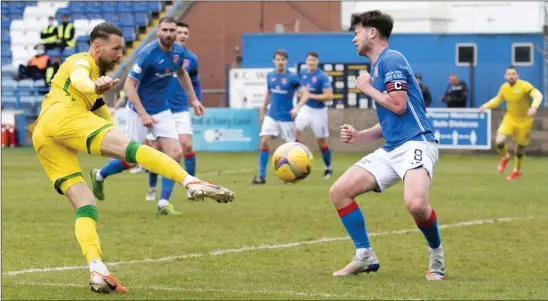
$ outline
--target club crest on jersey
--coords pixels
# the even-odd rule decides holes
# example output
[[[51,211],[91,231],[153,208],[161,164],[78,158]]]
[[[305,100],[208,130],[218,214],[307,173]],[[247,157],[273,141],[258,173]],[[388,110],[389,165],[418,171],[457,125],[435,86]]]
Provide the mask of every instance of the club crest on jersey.
[[[282,84],[287,84],[287,79],[286,78],[282,78],[281,81]]]
[[[179,59],[179,55],[173,55],[173,63],[176,63],[174,64],[178,63]]]
[[[187,68],[189,66],[190,62],[190,60],[186,59],[184,59],[183,64],[184,68]]]

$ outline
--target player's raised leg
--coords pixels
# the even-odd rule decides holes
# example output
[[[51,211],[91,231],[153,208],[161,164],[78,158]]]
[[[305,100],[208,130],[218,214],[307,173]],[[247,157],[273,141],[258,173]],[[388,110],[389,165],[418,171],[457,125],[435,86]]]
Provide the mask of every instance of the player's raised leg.
[[[500,155],[501,156],[497,170],[499,173],[503,173],[511,157],[508,151],[508,146],[506,142],[507,140],[507,135],[502,133],[497,133],[497,135],[495,141],[497,149],[497,151]]]
[[[358,195],[377,189],[377,184],[374,176],[364,169],[357,166],[352,166],[333,184],[330,190],[330,198],[332,203],[337,211],[342,223],[353,242],[356,250],[355,255],[351,262],[343,268],[333,273],[333,276],[342,276],[355,275],[364,272],[375,272],[379,269],[380,265],[375,253],[371,247],[367,233],[364,217],[355,199]]]
[[[429,267],[426,276],[427,280],[443,280],[445,272],[444,267],[444,257],[436,214],[435,210],[429,205],[429,192],[431,183],[431,179],[426,168],[415,168],[407,171],[404,180],[404,199],[405,205],[409,212],[413,217],[418,227],[421,231],[426,239],[430,249],[430,256]]]
[[[167,155],[148,146],[132,141],[118,128],[112,128],[104,137],[100,145],[101,155],[118,158],[122,158],[131,163],[138,163],[151,172],[158,174],[184,186],[189,190],[193,198],[202,199],[205,197],[213,199],[220,203],[225,203],[233,201],[235,195],[231,190],[202,181],[195,177],[191,176],[174,160]]]

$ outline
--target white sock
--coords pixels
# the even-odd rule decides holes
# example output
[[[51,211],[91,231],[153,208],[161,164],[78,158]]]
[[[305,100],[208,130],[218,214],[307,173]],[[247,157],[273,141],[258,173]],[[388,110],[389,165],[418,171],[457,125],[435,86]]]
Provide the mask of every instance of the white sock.
[[[149,187],[149,193],[156,193],[156,187]]]
[[[169,201],[164,199],[160,199],[158,203],[158,208],[161,208],[168,205],[169,203]]]
[[[101,174],[100,172],[101,170],[99,169],[96,173],[95,177],[97,181],[102,182],[104,181],[104,179]]]
[[[108,276],[109,274],[108,270],[106,266],[102,261],[98,260],[94,260],[90,263],[89,270],[90,268],[90,272],[97,272],[103,275]]]
[[[182,184],[186,187],[188,183],[195,182],[200,182],[202,181],[197,178],[193,176],[189,175],[185,177]]]
[[[371,248],[360,248],[356,249],[356,257],[361,260],[370,255]]]
[[[431,252],[436,253],[443,253],[443,248],[441,244],[440,245],[439,247],[434,249],[435,248],[430,248]]]

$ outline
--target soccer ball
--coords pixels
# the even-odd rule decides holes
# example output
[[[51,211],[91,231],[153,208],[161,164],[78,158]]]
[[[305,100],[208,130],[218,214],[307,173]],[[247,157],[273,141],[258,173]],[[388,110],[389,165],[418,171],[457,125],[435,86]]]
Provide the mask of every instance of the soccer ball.
[[[313,156],[309,149],[303,144],[296,142],[290,142],[284,144],[277,148],[272,157],[272,163],[274,172],[276,176],[286,183],[292,183],[300,181],[306,178],[310,174],[313,161]]]

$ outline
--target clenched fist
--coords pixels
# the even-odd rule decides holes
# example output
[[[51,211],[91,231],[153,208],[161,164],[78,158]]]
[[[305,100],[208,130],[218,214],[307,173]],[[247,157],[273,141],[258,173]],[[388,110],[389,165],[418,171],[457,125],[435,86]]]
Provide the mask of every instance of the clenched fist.
[[[358,89],[364,93],[367,94],[367,92],[371,87],[372,83],[372,79],[370,74],[369,73],[365,73],[361,75],[360,75],[357,80],[355,85],[357,89]]]
[[[342,143],[348,144],[352,144],[357,141],[356,140],[357,136],[357,131],[354,127],[350,125],[345,124],[340,127],[340,138]]]
[[[109,90],[116,85],[119,81],[119,79],[114,79],[114,80],[109,76],[101,76],[101,77],[97,79],[94,83],[95,83],[95,90],[96,94],[102,94]]]

